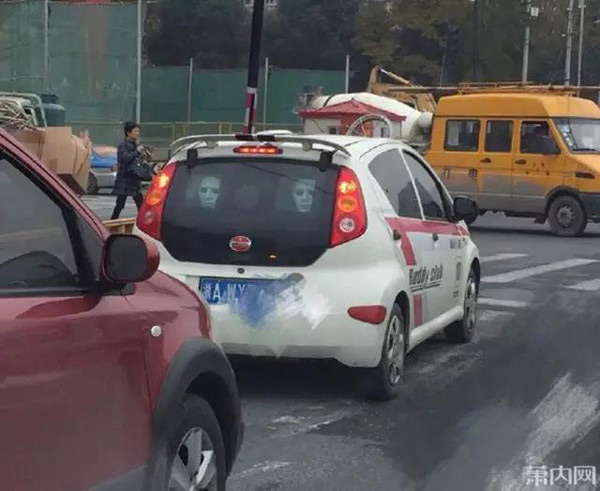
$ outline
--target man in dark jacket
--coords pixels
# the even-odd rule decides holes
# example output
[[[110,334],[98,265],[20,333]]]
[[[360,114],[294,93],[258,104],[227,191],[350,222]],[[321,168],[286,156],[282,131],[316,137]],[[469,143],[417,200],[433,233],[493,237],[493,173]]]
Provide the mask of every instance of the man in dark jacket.
[[[124,126],[125,140],[119,144],[117,155],[117,175],[113,191],[113,194],[117,196],[116,204],[111,219],[113,220],[117,219],[124,208],[128,196],[132,197],[139,211],[143,201],[143,196],[141,192],[141,179],[134,175],[131,169],[141,157],[140,153],[141,149],[138,145],[140,134],[140,128],[138,124],[134,122],[126,122]]]

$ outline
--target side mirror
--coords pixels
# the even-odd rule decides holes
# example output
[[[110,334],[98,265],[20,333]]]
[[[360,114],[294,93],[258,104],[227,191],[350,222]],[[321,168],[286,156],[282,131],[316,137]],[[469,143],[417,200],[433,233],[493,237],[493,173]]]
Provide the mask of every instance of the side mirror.
[[[155,274],[158,269],[160,256],[157,246],[153,243],[135,235],[119,235],[115,234],[110,236],[106,241],[103,252],[103,276],[109,281],[113,283],[133,283],[142,282],[148,279]]]
[[[479,210],[476,201],[469,197],[465,196],[459,196],[455,198],[453,206],[454,217],[457,222],[463,220],[468,220],[477,217],[479,214]]]

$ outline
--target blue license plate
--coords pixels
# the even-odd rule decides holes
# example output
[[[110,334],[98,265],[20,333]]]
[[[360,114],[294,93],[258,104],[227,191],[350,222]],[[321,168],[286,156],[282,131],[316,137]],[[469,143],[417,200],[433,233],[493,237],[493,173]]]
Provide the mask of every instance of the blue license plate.
[[[260,279],[241,279],[219,278],[201,278],[199,286],[200,291],[208,303],[212,305],[222,305],[232,303],[238,301],[243,297],[247,298],[250,293],[254,297],[262,291],[268,291],[272,289],[277,280]]]

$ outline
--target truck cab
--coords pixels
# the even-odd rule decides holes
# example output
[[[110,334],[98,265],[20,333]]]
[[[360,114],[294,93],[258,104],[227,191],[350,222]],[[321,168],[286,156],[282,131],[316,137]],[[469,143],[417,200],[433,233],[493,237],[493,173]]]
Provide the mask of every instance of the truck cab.
[[[509,216],[530,217],[541,223],[548,221],[554,234],[565,236],[576,236],[582,234],[588,222],[600,223],[600,109],[594,102],[576,97],[574,93],[558,93],[549,90],[523,91],[482,91],[440,98],[434,120],[431,145],[427,158],[453,195],[468,195],[476,199],[482,214],[488,211],[502,212]]]

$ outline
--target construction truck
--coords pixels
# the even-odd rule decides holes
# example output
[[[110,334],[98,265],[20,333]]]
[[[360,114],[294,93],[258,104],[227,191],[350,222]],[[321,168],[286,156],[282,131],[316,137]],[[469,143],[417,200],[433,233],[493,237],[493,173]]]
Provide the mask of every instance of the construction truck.
[[[5,129],[21,142],[51,170],[64,180],[76,193],[83,194],[87,186],[87,182],[90,170],[91,154],[90,142],[72,134],[72,128],[65,124],[65,108],[60,105],[57,97],[53,95],[38,95],[34,94],[10,92],[0,92],[0,128]]]

